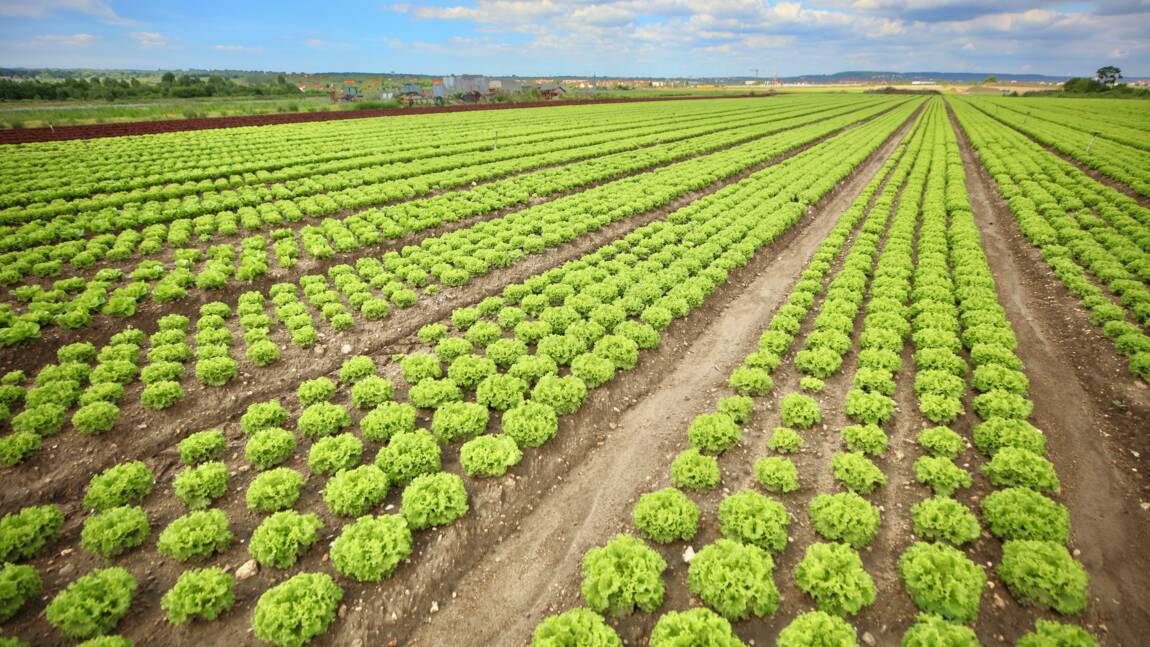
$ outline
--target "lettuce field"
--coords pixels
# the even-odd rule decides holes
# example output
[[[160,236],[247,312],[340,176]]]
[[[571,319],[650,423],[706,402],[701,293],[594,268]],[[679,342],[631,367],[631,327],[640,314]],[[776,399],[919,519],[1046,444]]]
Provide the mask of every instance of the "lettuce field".
[[[905,646],[912,647],[1141,645],[1150,629],[1150,486],[1145,461],[1150,449],[1150,113],[1136,101],[904,95],[805,95],[543,107],[375,118],[0,145],[0,645],[497,645],[547,647]]]

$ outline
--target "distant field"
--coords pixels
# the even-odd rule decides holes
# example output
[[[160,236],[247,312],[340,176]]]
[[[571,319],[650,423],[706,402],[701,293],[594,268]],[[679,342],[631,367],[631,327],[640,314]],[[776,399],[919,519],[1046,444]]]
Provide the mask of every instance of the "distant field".
[[[335,104],[325,97],[306,97],[287,99],[281,98],[181,99],[110,104],[106,102],[34,102],[0,103],[0,128],[27,128],[69,125],[79,125],[246,115],[286,112],[306,112],[354,109],[358,104]],[[383,102],[375,102],[380,107],[384,107]]]
[[[0,646],[25,645],[192,645],[532,647],[809,646],[1141,645],[1150,631],[1149,505],[1150,387],[1150,115],[1137,102],[800,92],[769,97],[656,101],[426,114],[0,145]]]
[[[398,103],[392,101],[364,100],[347,103],[332,103],[328,97],[272,98],[237,98],[227,99],[176,99],[109,104],[97,102],[30,102],[0,103],[0,129],[119,123],[146,121],[239,116],[275,113],[314,112],[399,107]],[[748,93],[752,90],[741,86],[698,89],[682,88],[607,91],[592,93],[572,92],[568,100],[588,98],[632,98],[694,96],[717,96]],[[754,88],[760,93],[765,93],[763,88]]]

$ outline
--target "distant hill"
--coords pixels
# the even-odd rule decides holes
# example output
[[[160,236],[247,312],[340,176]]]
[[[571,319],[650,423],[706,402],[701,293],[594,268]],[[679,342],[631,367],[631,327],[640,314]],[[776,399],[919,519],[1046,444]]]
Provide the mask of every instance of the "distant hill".
[[[879,83],[909,83],[915,81],[933,81],[966,83],[979,82],[993,75],[1001,82],[1040,83],[1061,83],[1067,80],[1070,76],[1052,76],[1037,74],[1015,74],[984,72],[973,73],[957,72],[902,72],[880,71],[845,71],[832,74],[820,74],[780,77],[782,82],[830,83],[858,82]]]

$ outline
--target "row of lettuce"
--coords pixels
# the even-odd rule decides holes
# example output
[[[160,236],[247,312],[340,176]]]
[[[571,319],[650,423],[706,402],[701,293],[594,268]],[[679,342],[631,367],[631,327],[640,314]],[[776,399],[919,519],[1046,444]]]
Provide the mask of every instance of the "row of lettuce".
[[[1089,312],[1090,319],[1113,344],[1116,351],[1127,357],[1130,373],[1144,380],[1150,380],[1150,290],[1150,211],[1127,196],[1096,181],[1072,165],[1052,155],[1021,134],[986,116],[965,101],[954,101],[950,103],[959,122],[1027,239],[1038,249],[1055,275]]]
[[[29,434],[44,435],[61,430],[69,411],[77,402],[110,412],[108,405],[86,401],[80,387],[86,380],[94,386],[110,382],[126,388],[139,379],[146,384],[140,400],[147,406],[162,410],[175,404],[183,394],[184,364],[196,357],[195,376],[205,385],[220,386],[239,376],[239,362],[232,356],[236,338],[228,329],[233,312],[238,312],[245,356],[254,367],[267,367],[280,358],[276,339],[288,338],[293,345],[306,349],[315,345],[323,328],[338,332],[388,317],[393,307],[408,308],[418,303],[418,289],[435,294],[439,285],[458,287],[493,270],[505,267],[618,222],[665,205],[693,190],[703,189],[846,126],[856,117],[845,116],[607,185],[424,241],[378,259],[360,258],[355,265],[336,265],[324,275],[305,275],[297,283],[274,284],[266,295],[254,291],[241,295],[235,308],[215,302],[201,306],[194,353],[186,338],[189,321],[178,316],[161,318],[146,356],[150,366],[139,372],[144,334],[130,329],[114,337],[97,355],[119,360],[113,369],[97,370],[94,379],[71,358],[43,368],[34,376],[35,387],[25,388],[23,374],[10,375],[0,411],[22,435],[0,438],[7,465],[21,460],[35,447]],[[780,188],[780,199],[812,201],[812,189],[799,184]],[[98,400],[115,403],[124,395],[113,387],[100,387]],[[869,123],[888,124],[909,108],[905,105]],[[126,295],[111,299],[134,313],[134,302]]]
[[[687,173],[697,179],[688,186],[697,189],[764,160],[763,154],[778,154],[889,108],[890,103],[873,103],[860,110],[852,106],[781,120],[759,118],[764,124],[726,130],[660,146],[641,148],[510,178],[465,191],[353,213],[343,218],[324,218],[320,225],[274,229],[268,239],[260,234],[203,248],[190,244],[197,230],[191,219],[179,227],[154,224],[141,231],[132,230],[57,245],[69,248],[56,260],[43,249],[17,253],[5,269],[15,281],[28,274],[59,275],[65,272],[64,260],[80,255],[93,265],[110,254],[123,262],[142,249],[151,257],[174,245],[168,264],[147,257],[132,268],[103,267],[88,280],[78,275],[60,279],[45,287],[31,282],[9,290],[18,305],[6,304],[0,312],[0,343],[10,344],[38,337],[41,326],[86,327],[96,316],[130,317],[146,299],[163,305],[267,276],[274,265],[289,270],[304,256],[324,262],[338,254],[357,252],[444,224],[526,205],[538,196],[555,196],[578,189],[588,190],[518,212],[532,216],[577,208],[596,214],[624,209],[632,190],[645,191],[651,183],[665,185],[666,176]],[[366,194],[350,202],[325,196],[326,208],[292,207],[290,220],[325,216],[351,207],[378,204],[381,199]],[[432,277],[451,269],[453,277],[466,270],[460,258],[452,258],[435,274],[426,277],[433,267],[422,267],[412,286],[425,287]],[[392,256],[404,257],[423,248],[413,247]],[[383,185],[370,185],[353,190],[369,193]],[[533,244],[537,230],[520,232]],[[229,231],[238,230],[235,218],[230,219]],[[270,222],[283,224],[282,213]]]
[[[627,126],[640,127],[673,114],[690,118],[747,110],[747,102],[716,101],[706,104],[662,104],[643,111],[631,106],[572,107],[570,111],[521,111],[447,116],[427,115],[403,119],[339,121],[265,127],[178,132],[151,136],[56,142],[9,147],[10,154],[0,161],[6,183],[5,207],[50,203],[65,207],[69,200],[111,194],[123,196],[122,203],[141,196],[134,190],[174,191],[173,196],[191,195],[210,190],[281,182],[335,171],[399,161],[468,153],[491,149],[496,130],[505,144],[515,145]],[[70,186],[66,178],[78,180]]]
[[[253,560],[270,569],[296,568],[325,520],[360,517],[343,526],[330,554],[338,575],[360,581],[384,580],[411,554],[412,531],[451,523],[469,510],[468,491],[460,475],[444,471],[442,446],[460,442],[460,470],[470,477],[500,476],[521,460],[524,449],[541,446],[558,431],[558,417],[578,411],[591,390],[638,364],[641,350],[659,345],[662,328],[702,306],[733,270],[743,266],[802,217],[808,204],[829,192],[906,120],[915,105],[910,104],[711,194],[584,257],[504,289],[501,295],[454,311],[448,322],[425,325],[418,336],[431,352],[414,351],[386,365],[384,377],[371,357],[354,357],[343,364],[336,380],[320,378],[300,383],[293,405],[273,401],[251,404],[241,419],[244,460],[255,469],[242,503],[231,496],[237,480],[223,454],[232,441],[213,429],[192,435],[180,442],[180,457],[187,465],[171,482],[172,493],[191,511],[167,524],[154,545],[160,553],[174,560],[205,559],[236,548],[230,521],[241,507],[267,515],[246,543]],[[141,506],[152,495],[154,475],[141,461],[113,466],[93,479],[86,490],[80,548],[118,560],[148,542],[148,513]],[[334,620],[343,592],[327,573],[302,572],[264,592],[251,616],[256,637],[275,644],[298,645],[324,632]],[[111,633],[128,612],[137,580],[120,566],[87,573],[54,596],[45,617],[67,637],[84,638]],[[172,622],[217,618],[233,605],[233,577],[210,567],[186,571],[165,596],[164,606]],[[63,515],[55,506],[34,506],[0,520],[3,560],[30,561],[59,538]],[[306,463],[313,478],[325,477],[321,493],[327,515],[303,514],[292,509],[310,481],[296,466],[303,462],[300,441],[308,445]],[[7,603],[15,612],[40,594],[32,564],[14,565],[11,578],[25,583]],[[369,516],[384,503],[390,488],[403,485],[399,515]],[[383,443],[374,463],[361,464],[366,443]],[[199,320],[218,324],[223,312],[205,312]]]
[[[1059,118],[1049,114],[1044,103],[1027,102],[1022,105],[1000,101],[974,100],[969,103],[1001,123],[1027,135],[1043,145],[1048,146],[1107,176],[1124,184],[1143,196],[1150,196],[1150,138],[1145,137],[1146,120],[1138,125],[1143,129],[1116,127],[1100,121],[1100,114],[1094,113]]]
[[[418,192],[459,183],[465,178],[457,172],[471,167],[526,168],[568,160],[585,159],[597,149],[604,154],[636,146],[688,138],[734,126],[754,124],[772,116],[839,108],[838,104],[787,101],[769,104],[747,104],[735,111],[714,109],[687,111],[682,116],[667,109],[637,118],[608,117],[600,121],[569,122],[562,128],[553,123],[530,124],[505,131],[498,145],[493,138],[466,142],[472,152],[459,151],[459,132],[447,132],[425,139],[419,152],[389,149],[329,163],[327,168],[308,166],[288,168],[237,186],[228,186],[221,177],[215,181],[226,185],[217,189],[210,180],[188,186],[154,187],[148,191],[102,194],[76,202],[10,210],[6,221],[14,225],[42,218],[50,223],[73,224],[95,219],[98,225],[166,222],[179,218],[194,218],[244,206],[256,206],[264,202],[336,193],[352,187],[408,179],[406,184],[387,185],[393,193],[399,187]],[[492,170],[470,176],[478,180],[490,175]]]
[[[972,407],[982,421],[971,432],[974,447],[990,458],[981,469],[996,491],[982,501],[983,520],[992,534],[1004,542],[997,574],[1018,601],[1072,615],[1085,608],[1087,574],[1067,550],[1069,523],[1066,508],[1047,496],[1058,491],[1057,476],[1043,455],[1046,437],[1027,422],[1031,407],[1011,328],[998,301],[967,200],[961,159],[941,101],[930,105],[916,132],[841,217],[762,336],[758,347],[728,379],[734,394],[717,400],[713,412],[699,415],[686,431],[690,446],[671,464],[671,487],[644,494],[633,508],[633,523],[644,538],[661,545],[690,541],[699,532],[700,507],[685,492],[738,488],[737,464],[724,481],[718,458],[744,441],[743,431],[774,392],[772,373],[790,356],[804,390],[817,393],[840,372],[843,355],[852,351],[855,320],[866,295],[853,384],[841,406],[853,423],[840,430],[846,450],[831,457],[831,472],[846,491],[820,494],[806,501],[812,529],[825,541],[810,543],[794,571],[795,586],[809,596],[818,610],[800,614],[778,634],[778,645],[856,645],[857,631],[845,620],[876,601],[876,587],[859,552],[879,534],[880,508],[865,498],[888,486],[884,470],[869,457],[883,457],[891,442],[882,427],[896,416],[895,388],[905,343],[914,344],[916,398],[920,415],[933,424],[952,422],[963,412],[970,357],[974,365]],[[954,460],[967,450],[967,439],[946,426],[924,428],[916,437],[924,453],[913,465],[914,478],[934,493],[912,508],[915,542],[904,549],[896,567],[906,591],[922,613],[902,637],[902,645],[979,645],[970,623],[977,620],[988,575],[959,549],[982,535],[978,518],[953,495],[974,481]],[[788,548],[792,508],[749,487],[723,497],[716,513],[721,537],[691,556],[686,586],[707,608],[667,612],[656,622],[650,644],[742,644],[729,623],[776,613],[780,603],[772,556]],[[581,592],[588,606],[547,618],[534,632],[536,647],[623,644],[597,612],[617,616],[640,610],[653,613],[663,605],[665,558],[634,535],[623,534],[583,556]],[[790,393],[776,402],[781,422],[764,443],[775,454],[754,462],[755,484],[795,505],[802,500],[799,470],[788,455],[800,452],[822,418],[819,403],[809,395]],[[1097,645],[1095,639],[1077,627],[1043,620],[1016,644]],[[791,350],[801,330],[809,330],[800,349]],[[828,283],[836,257],[842,266]],[[857,226],[848,254],[842,253]]]

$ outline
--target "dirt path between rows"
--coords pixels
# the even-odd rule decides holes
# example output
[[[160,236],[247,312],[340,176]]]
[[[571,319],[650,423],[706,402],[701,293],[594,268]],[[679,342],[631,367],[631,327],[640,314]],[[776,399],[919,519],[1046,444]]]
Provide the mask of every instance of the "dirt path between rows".
[[[1144,457],[1150,446],[1145,431],[1150,428],[1150,389],[1132,377],[1109,343],[1088,320],[1088,315],[1048,268],[1036,249],[1022,236],[1004,200],[999,194],[955,121],[967,177],[967,190],[1002,303],[1019,340],[1018,352],[1031,379],[1030,396],[1035,405],[1033,423],[1048,435],[1048,453],[1064,485],[1060,500],[1071,510],[1071,546],[1090,574],[1090,603],[1083,619],[1105,645],[1142,645],[1150,628],[1150,600],[1144,595],[1150,584],[1150,561],[1145,550],[1145,538],[1150,532],[1150,513],[1143,507],[1147,499],[1147,467]],[[1005,594],[1006,610],[1019,606]]]
[[[745,269],[753,269],[738,294],[722,309],[717,311],[684,352],[686,359],[673,367],[636,404],[603,427],[581,431],[603,434],[610,451],[598,450],[590,454],[536,503],[534,511],[520,519],[519,530],[481,556],[431,621],[415,629],[405,645],[458,645],[460,627],[468,626],[469,644],[516,645],[525,643],[541,618],[549,613],[581,604],[577,590],[579,564],[585,551],[628,527],[631,507],[639,495],[664,481],[673,456],[686,447],[685,428],[693,417],[708,407],[730,372],[756,346],[758,336],[828,232],[897,145],[910,121],[824,203],[806,217],[792,241],[773,246],[779,253]],[[644,614],[620,628],[626,639],[637,639],[648,632],[656,617]],[[669,590],[669,605],[686,606],[674,593]],[[740,446],[731,452],[747,454],[742,462],[750,464],[749,449]],[[685,568],[681,559],[668,560],[672,570]],[[703,518],[701,527],[714,526],[713,520]]]

